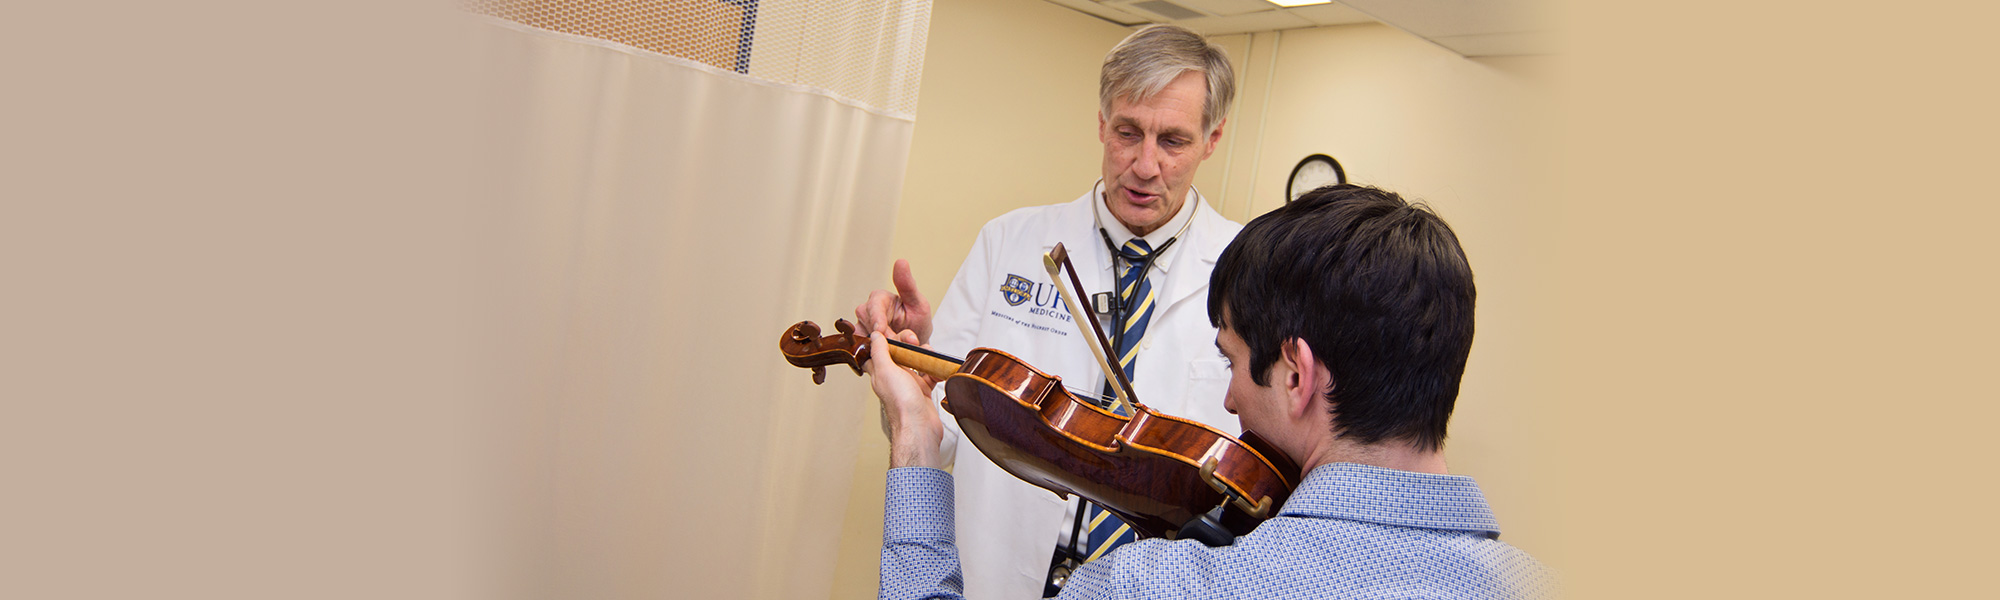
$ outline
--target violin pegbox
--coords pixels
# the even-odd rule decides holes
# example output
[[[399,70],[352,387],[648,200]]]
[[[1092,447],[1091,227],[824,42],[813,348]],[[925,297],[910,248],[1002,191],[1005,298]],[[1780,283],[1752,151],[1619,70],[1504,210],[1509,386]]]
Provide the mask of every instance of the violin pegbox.
[[[860,364],[865,358],[857,359],[857,353],[866,354],[865,342],[854,334],[854,325],[843,319],[835,321],[836,335],[822,337],[820,326],[810,321],[802,321],[789,328],[781,337],[779,345],[788,362],[796,366],[812,370],[815,384],[823,384],[825,377],[825,365],[846,364],[858,375],[864,374]]]

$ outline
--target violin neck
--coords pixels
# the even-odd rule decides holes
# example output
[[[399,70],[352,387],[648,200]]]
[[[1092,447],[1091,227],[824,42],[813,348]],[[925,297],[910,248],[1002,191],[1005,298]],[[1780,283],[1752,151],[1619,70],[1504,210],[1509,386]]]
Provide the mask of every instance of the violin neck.
[[[913,369],[941,381],[957,371],[964,361],[922,348],[889,339],[891,356],[896,364]]]

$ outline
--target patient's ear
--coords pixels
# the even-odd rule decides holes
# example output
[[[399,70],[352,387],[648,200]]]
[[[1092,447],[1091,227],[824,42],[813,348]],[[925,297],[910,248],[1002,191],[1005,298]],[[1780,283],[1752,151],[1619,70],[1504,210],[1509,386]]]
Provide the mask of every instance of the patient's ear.
[[[1283,383],[1288,402],[1287,411],[1291,418],[1303,418],[1316,399],[1322,397],[1330,387],[1330,374],[1315,357],[1310,346],[1301,338],[1292,338],[1282,343],[1280,364],[1286,372]]]

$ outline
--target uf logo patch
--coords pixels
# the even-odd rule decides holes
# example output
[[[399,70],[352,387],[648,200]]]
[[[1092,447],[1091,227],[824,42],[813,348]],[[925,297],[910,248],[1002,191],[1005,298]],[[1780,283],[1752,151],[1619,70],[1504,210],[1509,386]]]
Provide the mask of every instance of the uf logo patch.
[[[1032,285],[1029,280],[1021,276],[1010,274],[1000,289],[1003,299],[1013,306],[1019,306],[1032,297]]]

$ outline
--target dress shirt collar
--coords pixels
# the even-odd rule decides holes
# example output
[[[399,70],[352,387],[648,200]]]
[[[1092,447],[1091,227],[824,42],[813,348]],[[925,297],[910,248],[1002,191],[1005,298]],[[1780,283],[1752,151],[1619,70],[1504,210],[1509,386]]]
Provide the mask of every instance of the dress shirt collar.
[[[1157,249],[1180,233],[1193,216],[1201,197],[1196,189],[1191,186],[1179,211],[1164,225],[1143,237],[1150,246]],[[1135,237],[1109,210],[1104,197],[1104,188],[1101,179],[1095,189],[1093,205],[1098,226],[1103,228],[1115,246],[1121,247]],[[1166,249],[1155,263],[1155,268],[1162,272],[1168,272],[1171,262],[1164,253],[1171,253],[1176,249],[1171,247]]]
[[[1497,521],[1474,480],[1466,476],[1410,472],[1351,463],[1334,463],[1314,468],[1283,506],[1280,516],[1344,519],[1397,526],[1480,532],[1497,539],[1499,532]]]

